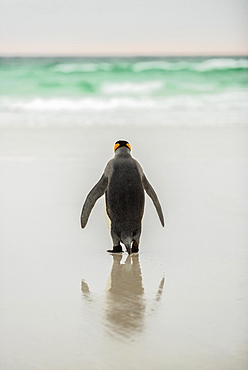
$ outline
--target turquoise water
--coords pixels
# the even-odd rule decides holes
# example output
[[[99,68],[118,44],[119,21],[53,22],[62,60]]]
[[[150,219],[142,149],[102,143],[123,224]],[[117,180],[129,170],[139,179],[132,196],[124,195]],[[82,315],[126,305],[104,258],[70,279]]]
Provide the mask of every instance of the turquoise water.
[[[101,58],[68,58],[0,58],[0,78],[1,82],[0,101],[0,112],[3,118],[2,124],[11,125],[17,118],[25,122],[24,113],[30,119],[31,115],[36,114],[32,121],[38,118],[49,123],[53,114],[62,112],[74,115],[78,125],[106,122],[111,123],[120,121],[117,113],[127,114],[133,124],[142,119],[143,123],[154,116],[154,123],[177,125],[183,125],[202,120],[197,115],[204,113],[204,124],[240,124],[245,124],[248,110],[248,57],[228,57],[224,58],[210,57],[181,58],[177,57]],[[83,111],[86,119],[78,118]],[[125,123],[125,117],[120,123]]]

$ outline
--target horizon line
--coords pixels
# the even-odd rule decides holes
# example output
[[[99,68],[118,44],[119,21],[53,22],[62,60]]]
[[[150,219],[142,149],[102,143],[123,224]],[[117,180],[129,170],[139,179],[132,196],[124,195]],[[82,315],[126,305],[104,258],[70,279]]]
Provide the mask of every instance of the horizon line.
[[[127,53],[123,54],[119,53],[112,53],[114,54],[106,53],[107,54],[99,53],[77,53],[79,54],[71,53],[62,54],[54,53],[55,54],[49,53],[22,53],[24,54],[16,53],[0,53],[0,58],[64,58],[68,57],[83,58],[125,58],[146,58],[153,57],[157,58],[182,57],[188,58],[193,57],[219,57],[217,58],[224,57],[248,57],[248,53],[191,53],[185,54],[187,53],[167,53],[161,54],[157,53],[149,54],[143,53],[139,54]]]

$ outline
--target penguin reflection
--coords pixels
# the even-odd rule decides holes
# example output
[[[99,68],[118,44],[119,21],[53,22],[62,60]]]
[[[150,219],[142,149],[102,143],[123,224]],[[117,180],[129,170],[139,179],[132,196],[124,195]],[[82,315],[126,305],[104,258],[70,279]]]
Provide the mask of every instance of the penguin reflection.
[[[113,259],[113,263],[109,279],[105,300],[104,315],[104,319],[107,331],[112,335],[113,333],[129,337],[130,334],[141,332],[144,328],[145,315],[150,313],[145,300],[141,269],[138,254],[134,254],[130,255],[126,258],[125,263],[121,263],[122,255],[115,254],[117,255],[112,255]],[[149,307],[150,311],[154,311],[154,307],[161,297],[164,285],[164,278],[161,279],[156,296],[152,304],[153,307]],[[89,301],[91,300],[89,287],[86,282],[82,281],[82,291],[85,298]]]
[[[141,331],[144,325],[145,304],[144,295],[144,289],[142,283],[141,270],[139,260],[139,256],[137,255],[128,256],[124,264],[121,264],[122,255],[113,255],[113,263],[110,278],[110,285],[106,295],[106,322],[111,329],[123,334],[128,333],[131,331]]]

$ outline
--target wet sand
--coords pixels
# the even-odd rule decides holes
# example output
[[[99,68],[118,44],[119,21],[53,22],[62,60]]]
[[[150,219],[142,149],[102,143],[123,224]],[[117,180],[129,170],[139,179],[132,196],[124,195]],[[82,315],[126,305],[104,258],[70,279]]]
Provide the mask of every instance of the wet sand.
[[[224,369],[246,369],[248,362],[247,265],[248,221],[248,133],[246,129],[220,128],[155,129],[122,128],[50,129],[1,129],[0,138],[1,203],[0,216],[1,225],[0,236],[0,293],[1,297],[0,316],[0,368],[6,370],[39,369],[55,370],[100,369]],[[105,251],[112,245],[105,218],[103,198],[98,201],[84,230],[80,229],[79,218],[82,204],[88,192],[100,177],[107,161],[111,158],[113,143],[119,139],[129,140],[133,148],[133,155],[142,165],[145,173],[157,192],[165,214],[166,228],[162,228],[152,203],[147,196],[140,251],[138,255],[111,256]]]

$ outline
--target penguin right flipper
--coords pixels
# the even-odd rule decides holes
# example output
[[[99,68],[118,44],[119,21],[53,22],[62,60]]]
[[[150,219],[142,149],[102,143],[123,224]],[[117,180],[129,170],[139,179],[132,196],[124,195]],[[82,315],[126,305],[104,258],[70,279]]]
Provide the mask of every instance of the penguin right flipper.
[[[90,213],[96,202],[105,192],[107,187],[108,181],[108,177],[107,177],[103,174],[99,181],[98,182],[92,189],[87,196],[87,197],[83,206],[82,212],[81,215],[81,227],[83,228],[86,226]]]
[[[164,226],[164,219],[162,209],[159,201],[155,191],[152,186],[149,182],[144,174],[143,174],[142,178],[142,182],[145,190],[150,198],[151,198],[156,209],[162,226]]]

